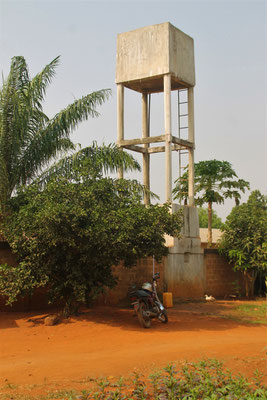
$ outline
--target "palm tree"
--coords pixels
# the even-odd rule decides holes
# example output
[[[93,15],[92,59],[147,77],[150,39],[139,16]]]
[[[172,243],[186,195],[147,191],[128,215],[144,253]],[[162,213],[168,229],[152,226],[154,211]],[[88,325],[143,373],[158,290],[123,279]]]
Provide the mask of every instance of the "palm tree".
[[[237,176],[230,163],[226,161],[212,160],[208,160],[206,161],[202,161],[194,164],[195,176],[195,195],[199,195],[195,199],[195,203],[201,206],[206,203],[208,204],[208,244],[212,245],[212,207],[213,203],[222,204],[226,198],[233,198],[238,206],[241,196],[240,191],[244,193],[245,189],[249,189],[249,182],[242,179],[237,179]],[[173,191],[174,195],[174,199],[184,200],[185,204],[187,204],[188,192],[188,170],[181,177],[176,180],[176,186]]]
[[[126,171],[141,170],[139,163],[133,158],[133,156],[125,152],[115,144],[104,145],[98,146],[97,142],[94,141],[91,146],[86,147],[74,152],[75,153],[62,158],[40,174],[37,181],[42,185],[44,185],[52,179],[63,176],[68,177],[69,180],[76,180],[77,176],[77,169],[79,170],[78,175],[82,177],[80,167],[84,166],[84,178],[91,177],[101,177],[109,172],[116,172],[120,168]],[[153,197],[152,192],[150,192]]]
[[[10,72],[7,79],[3,80],[3,84],[0,90],[0,211],[4,213],[6,201],[12,196],[19,186],[27,184],[36,178],[45,167],[64,152],[76,148],[70,138],[71,132],[77,127],[78,123],[91,117],[99,116],[96,106],[101,105],[111,94],[110,89],[100,90],[87,95],[71,104],[51,118],[44,114],[42,104],[47,88],[55,74],[55,70],[59,62],[59,57],[57,57],[32,79],[30,79],[27,65],[25,59],[21,56],[12,57]]]

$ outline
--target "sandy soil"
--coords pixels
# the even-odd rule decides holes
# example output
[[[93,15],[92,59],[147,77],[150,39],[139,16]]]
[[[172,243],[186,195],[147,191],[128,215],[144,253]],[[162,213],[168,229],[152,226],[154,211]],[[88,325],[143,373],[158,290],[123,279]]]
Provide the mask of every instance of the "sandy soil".
[[[234,372],[240,372],[248,377],[252,376],[256,368],[264,374],[264,380],[267,384],[266,364],[267,326],[245,324],[219,317],[224,314],[233,306],[233,302],[220,301],[213,304],[199,303],[192,303],[177,305],[169,311],[169,323],[165,325],[153,319],[151,329],[146,330],[140,327],[132,310],[107,307],[99,307],[85,311],[78,317],[72,318],[54,326],[46,326],[42,323],[47,314],[29,313],[0,313],[0,348],[1,352],[0,373],[0,388],[10,384],[19,385],[73,386],[96,377],[128,375],[136,368],[146,374],[171,362],[195,361],[205,358],[216,358],[222,361]]]

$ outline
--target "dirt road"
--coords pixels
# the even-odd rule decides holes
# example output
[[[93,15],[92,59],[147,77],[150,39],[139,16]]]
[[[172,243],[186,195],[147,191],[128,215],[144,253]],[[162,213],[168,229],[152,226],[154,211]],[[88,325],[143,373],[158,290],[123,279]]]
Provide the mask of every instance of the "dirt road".
[[[30,313],[0,313],[0,332],[1,359],[0,368],[0,386],[6,383],[19,384],[39,384],[56,382],[61,385],[90,377],[126,375],[137,368],[146,373],[155,368],[162,367],[171,362],[194,361],[205,358],[216,358],[222,361],[235,372],[240,372],[246,376],[252,376],[256,368],[265,374],[264,379],[267,383],[266,363],[267,327],[262,325],[246,325],[217,316],[223,309],[229,307],[228,302],[218,302],[214,304],[183,304],[169,310],[169,323],[165,325],[153,320],[151,329],[147,330],[140,327],[131,310],[104,307],[88,310],[80,316],[55,326],[44,326],[43,321],[44,314]]]

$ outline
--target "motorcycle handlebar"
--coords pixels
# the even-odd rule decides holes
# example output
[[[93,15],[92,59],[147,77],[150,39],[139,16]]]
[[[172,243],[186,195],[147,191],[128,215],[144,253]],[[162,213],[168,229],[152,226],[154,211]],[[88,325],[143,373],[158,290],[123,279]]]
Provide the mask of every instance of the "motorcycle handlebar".
[[[159,272],[158,272],[154,274],[153,279],[154,280],[156,280],[160,278],[160,276]]]

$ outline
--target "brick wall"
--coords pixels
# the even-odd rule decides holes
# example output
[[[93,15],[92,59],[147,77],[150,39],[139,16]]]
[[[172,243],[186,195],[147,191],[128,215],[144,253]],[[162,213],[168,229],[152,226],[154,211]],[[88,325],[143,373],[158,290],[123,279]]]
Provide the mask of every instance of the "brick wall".
[[[6,263],[10,265],[16,265],[16,261],[14,256],[11,251],[9,246],[8,243],[4,242],[0,240],[0,264],[4,264]]]
[[[95,303],[98,304],[107,304],[111,305],[118,304],[129,304],[130,300],[128,296],[129,289],[132,285],[141,286],[143,282],[151,282],[153,271],[153,258],[146,258],[148,259],[143,259],[138,262],[137,266],[130,268],[126,268],[122,266],[113,267],[113,273],[118,279],[118,284],[113,290],[107,289],[104,294],[101,294]],[[26,296],[20,299],[11,306],[6,306],[4,298],[0,296],[0,311],[25,311],[46,309],[52,307],[47,305],[47,292],[46,288],[38,288],[32,296]],[[15,258],[10,249],[7,243],[0,242],[0,263],[6,263],[12,265],[16,264]],[[163,292],[163,282],[165,258],[162,263],[157,263],[155,260],[155,272],[160,272],[161,279],[158,282],[158,293]]]
[[[205,290],[207,294],[211,294],[218,298],[237,293],[238,288],[244,295],[244,288],[243,275],[234,271],[225,258],[219,255],[217,249],[204,249],[205,278]],[[127,269],[122,266],[113,267],[113,273],[118,279],[118,284],[113,290],[107,290],[104,294],[100,295],[96,303],[99,304],[107,304],[111,305],[118,304],[129,304],[128,294],[129,288],[133,285],[139,286],[146,281],[151,282],[153,270],[153,258],[148,258],[139,261],[137,266]],[[6,310],[21,311],[44,309],[48,307],[45,288],[39,288],[32,297],[27,296],[14,304],[12,308],[4,306],[5,300],[0,296],[0,311]],[[15,259],[10,250],[9,246],[5,243],[0,242],[0,263],[8,263],[14,265]],[[155,272],[160,272],[161,279],[158,282],[158,292],[161,293],[164,291],[164,270],[166,262],[166,257],[161,263],[155,263]],[[191,297],[189,295],[184,297]]]
[[[55,307],[55,305],[48,305],[47,298],[47,288],[37,288],[32,296],[27,295],[23,297],[18,298],[18,301],[11,306],[6,306],[6,299],[2,296],[0,296],[0,311],[12,311],[16,312],[19,311],[26,311],[47,309]],[[0,240],[0,264],[4,264],[6,263],[10,265],[16,265],[16,260],[14,254],[12,253],[8,243],[4,242]]]
[[[206,293],[210,295],[210,294],[218,298],[237,294],[238,292],[243,295],[244,293],[244,282],[242,273],[233,271],[232,266],[228,264],[227,260],[219,254],[217,249],[204,249],[204,260],[206,280]]]
[[[60,303],[55,304],[48,304],[47,293],[47,288],[37,288],[32,296],[27,295],[23,297],[18,297],[18,301],[17,301],[11,306],[5,305],[6,301],[4,297],[0,296],[0,311],[13,312],[21,312],[43,310],[52,309],[56,307],[60,307]]]
[[[108,304],[112,305],[120,303],[121,304],[125,303],[125,304],[129,303],[128,293],[131,286],[136,285],[137,287],[141,286],[143,282],[151,282],[153,273],[153,258],[147,258],[139,261],[137,266],[131,268],[127,268],[120,266],[113,267],[113,273],[118,279],[118,284],[114,289],[110,290],[108,289],[104,294],[99,296],[97,303],[100,304]],[[160,279],[158,282],[158,292],[161,293],[163,292],[163,283],[164,269],[166,258],[164,258],[161,264],[155,261],[155,272],[160,272]]]

